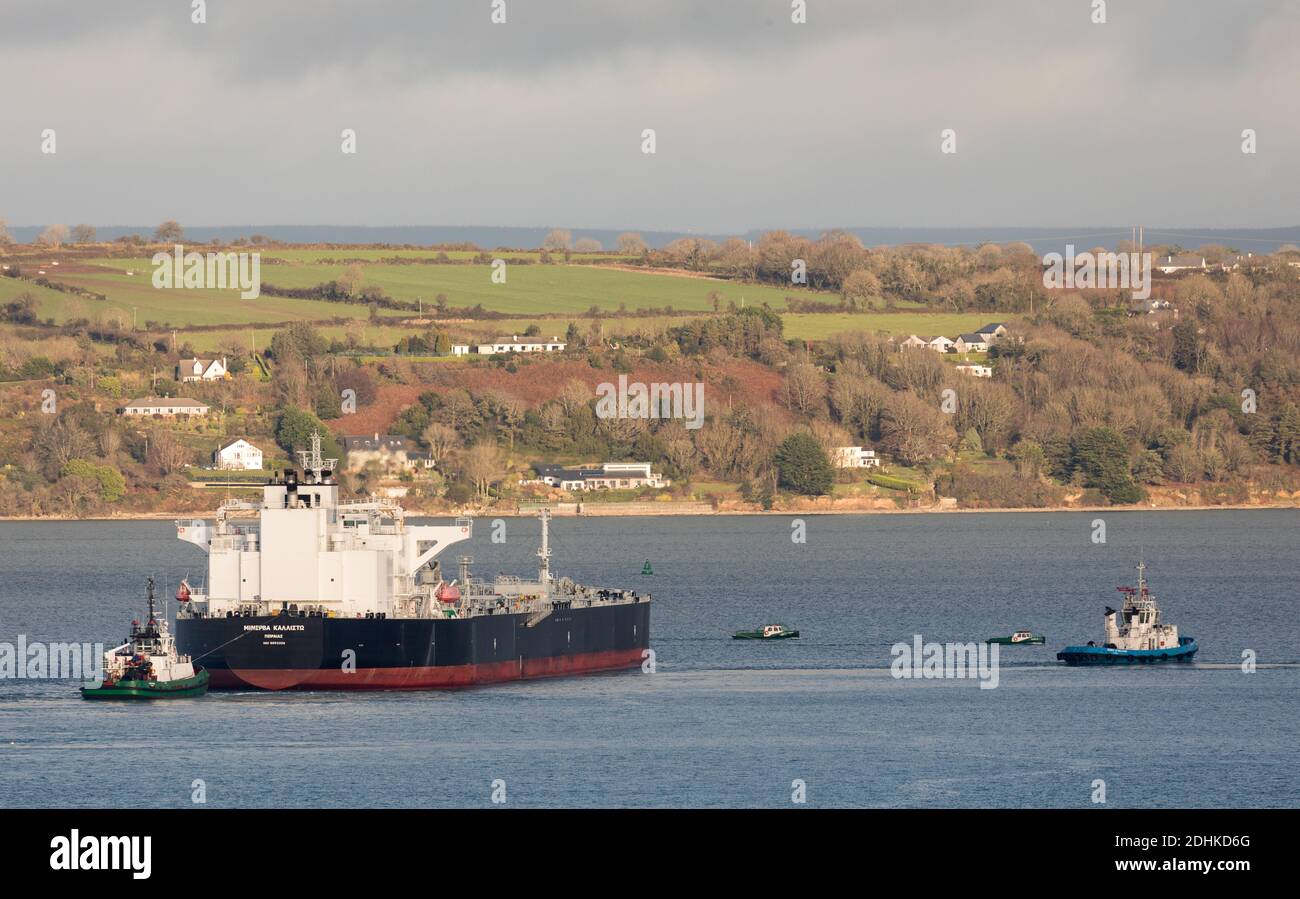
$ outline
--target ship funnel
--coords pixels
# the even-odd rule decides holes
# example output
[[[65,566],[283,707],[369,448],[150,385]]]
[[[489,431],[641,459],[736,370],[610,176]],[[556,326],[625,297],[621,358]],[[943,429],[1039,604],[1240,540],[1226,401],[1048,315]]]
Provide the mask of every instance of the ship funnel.
[[[1104,626],[1105,640],[1107,644],[1113,644],[1117,641],[1119,634],[1117,622],[1117,611],[1111,607],[1107,606],[1105,610],[1104,619]]]

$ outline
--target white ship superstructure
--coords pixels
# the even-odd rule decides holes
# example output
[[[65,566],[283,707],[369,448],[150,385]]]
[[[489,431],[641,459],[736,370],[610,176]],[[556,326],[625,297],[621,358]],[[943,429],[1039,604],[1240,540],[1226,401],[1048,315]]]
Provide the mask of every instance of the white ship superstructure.
[[[1139,563],[1136,567],[1138,574],[1137,586],[1117,588],[1126,596],[1120,612],[1108,607],[1104,616],[1105,642],[1108,647],[1123,650],[1152,650],[1179,647],[1178,626],[1161,623],[1160,610],[1144,579],[1145,563]]]
[[[321,458],[319,435],[313,435],[312,451],[303,453],[303,480],[289,470],[282,479],[266,486],[261,504],[232,500],[220,506],[214,525],[202,520],[177,521],[178,537],[209,552],[208,580],[204,590],[188,595],[192,611],[220,617],[228,613],[260,615],[303,611],[335,617],[418,617],[421,609],[432,615],[430,584],[417,582],[417,573],[449,546],[471,538],[473,521],[462,517],[450,525],[413,525],[406,523],[403,508],[383,499],[339,503],[338,486],[330,477],[335,460]]]
[[[336,460],[321,458],[319,434],[313,434],[311,451],[302,451],[303,478],[291,470],[265,486],[261,504],[230,499],[219,508],[214,524],[198,519],[177,521],[178,538],[204,549],[209,557],[207,584],[197,591],[186,582],[177,597],[182,601],[181,617],[214,617],[295,614],[336,618],[424,618],[463,617],[500,611],[539,613],[553,610],[556,600],[574,608],[638,601],[635,592],[582,586],[565,577],[555,578],[550,571],[549,512],[541,512],[542,531],[536,579],[504,575],[482,582],[471,575],[472,556],[458,558],[459,577],[448,584],[436,557],[449,547],[472,537],[472,519],[458,517],[450,525],[414,525],[406,523],[404,510],[394,502],[378,498],[340,503],[332,472]]]

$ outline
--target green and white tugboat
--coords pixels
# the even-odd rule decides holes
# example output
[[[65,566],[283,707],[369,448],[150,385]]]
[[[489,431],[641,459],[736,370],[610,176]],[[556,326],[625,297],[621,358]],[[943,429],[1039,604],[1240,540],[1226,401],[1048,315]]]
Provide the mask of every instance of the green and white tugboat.
[[[795,638],[799,637],[799,631],[790,629],[781,624],[769,624],[764,626],[759,630],[738,632],[733,635],[733,639],[742,640],[774,640]]]
[[[1027,629],[1021,629],[1007,637],[996,637],[990,638],[984,641],[988,644],[1013,645],[1040,645],[1046,642],[1045,636],[1035,634]]]
[[[156,616],[153,578],[148,578],[148,620],[142,625],[138,620],[132,622],[132,632],[125,643],[105,653],[102,683],[92,687],[82,687],[81,692],[84,699],[154,699],[194,697],[203,695],[208,689],[209,673],[203,669],[196,671],[190,656],[178,654],[165,617],[161,621]]]

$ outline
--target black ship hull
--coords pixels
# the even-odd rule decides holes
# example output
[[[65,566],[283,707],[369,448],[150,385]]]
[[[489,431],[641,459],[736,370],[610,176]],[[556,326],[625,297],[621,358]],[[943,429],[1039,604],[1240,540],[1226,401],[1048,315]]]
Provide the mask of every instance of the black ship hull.
[[[387,618],[353,619],[286,615],[255,617],[178,617],[176,633],[177,648],[210,673],[212,689],[439,689],[641,666],[649,640],[649,601],[579,608],[557,608],[539,620],[536,614],[502,612],[463,618],[411,619]]]

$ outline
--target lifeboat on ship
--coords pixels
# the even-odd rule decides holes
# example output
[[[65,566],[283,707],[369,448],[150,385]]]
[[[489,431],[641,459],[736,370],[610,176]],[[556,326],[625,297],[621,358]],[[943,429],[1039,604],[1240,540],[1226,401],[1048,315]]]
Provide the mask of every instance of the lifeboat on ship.
[[[440,602],[447,604],[455,603],[460,600],[461,594],[454,582],[450,583],[443,582],[438,587],[435,593],[435,598]]]

